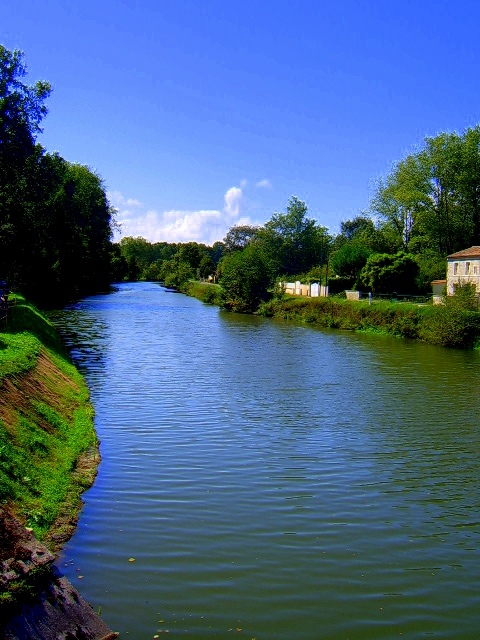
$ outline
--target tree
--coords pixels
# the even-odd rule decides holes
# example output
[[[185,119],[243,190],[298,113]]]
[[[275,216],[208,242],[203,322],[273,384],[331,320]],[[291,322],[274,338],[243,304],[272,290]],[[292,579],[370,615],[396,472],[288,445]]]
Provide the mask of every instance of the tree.
[[[435,254],[443,257],[455,251],[480,242],[480,127],[466,129],[463,134],[451,133],[442,133],[434,137],[427,137],[422,149],[408,156],[396,165],[388,177],[380,181],[371,205],[372,214],[376,215],[386,231],[395,234],[404,251]]]
[[[368,247],[358,242],[349,242],[339,249],[332,257],[331,263],[334,273],[341,277],[356,279],[358,274],[365,265],[369,256],[373,252]]]
[[[359,215],[351,220],[341,221],[341,233],[347,241],[353,241],[351,240],[362,238],[363,240],[375,234],[375,227],[373,221],[365,215]]]
[[[109,282],[122,282],[127,275],[128,268],[127,261],[121,253],[120,246],[118,243],[110,243],[110,275]]]
[[[225,251],[225,246],[223,242],[218,241],[214,243],[212,248],[210,252],[211,257],[216,267],[216,266],[223,255]]]
[[[259,227],[254,225],[238,225],[231,228],[227,233],[223,241],[223,245],[225,253],[230,253],[243,250],[248,244],[252,242],[258,237]]]
[[[0,44],[0,162],[3,170],[12,168],[19,163],[23,164],[26,155],[32,152],[37,134],[41,131],[40,123],[47,112],[47,108],[44,102],[51,92],[50,83],[43,81],[38,81],[33,85],[29,86],[23,83],[22,79],[26,74],[26,67],[23,61],[23,52],[16,49],[12,52]]]
[[[419,268],[413,256],[403,252],[399,252],[393,255],[389,254],[371,254],[359,275],[359,284],[377,293],[413,293],[417,291],[417,284],[416,279],[419,272]]]
[[[260,243],[254,243],[246,246],[244,250],[225,255],[219,264],[220,282],[222,289],[222,306],[231,311],[246,312],[251,312],[257,309],[261,301],[267,298],[267,288],[271,285],[272,275],[269,269],[269,265]]]
[[[179,258],[180,262],[183,262],[187,264],[194,270],[200,267],[200,265],[202,258],[205,253],[196,242],[189,242],[180,245],[178,250]]]
[[[40,81],[28,87],[22,80],[26,74],[26,67],[23,61],[23,53],[18,50],[10,51],[0,44],[0,272],[10,273],[11,277],[16,277],[12,265],[22,240],[18,227],[18,222],[25,208],[25,197],[24,188],[28,178],[26,171],[28,158],[35,154],[35,141],[37,133],[41,131],[39,124],[48,111],[44,103],[51,91],[49,83]]]
[[[326,229],[316,224],[314,220],[307,217],[308,210],[306,204],[293,195],[290,201],[285,214],[275,213],[258,236],[259,241],[263,243],[274,265],[277,274],[281,273],[295,275],[307,271],[313,266],[319,263],[321,259],[322,247],[325,246]]]
[[[205,254],[202,258],[199,266],[200,274],[200,278],[206,278],[214,274],[216,269],[215,265],[210,255]]]
[[[404,251],[408,250],[409,244],[416,229],[418,218],[428,205],[429,201],[428,194],[430,189],[429,180],[429,174],[421,155],[413,154],[397,164],[386,180],[380,180],[372,204],[373,213],[378,216],[397,236]]]

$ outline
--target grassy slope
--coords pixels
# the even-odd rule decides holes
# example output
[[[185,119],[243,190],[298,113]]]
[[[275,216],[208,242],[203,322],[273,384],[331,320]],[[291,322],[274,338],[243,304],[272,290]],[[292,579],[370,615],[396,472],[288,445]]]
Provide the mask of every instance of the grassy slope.
[[[219,297],[221,289],[220,285],[196,281],[188,281],[182,291],[192,297],[194,297],[207,304],[219,304]]]
[[[52,324],[32,305],[18,296],[16,307],[11,308],[7,327],[0,325],[0,501],[5,504],[28,526],[32,527],[37,537],[53,547],[71,533],[80,504],[81,493],[93,482],[97,444],[93,423],[93,409],[89,403],[89,392],[81,375],[69,361]]]

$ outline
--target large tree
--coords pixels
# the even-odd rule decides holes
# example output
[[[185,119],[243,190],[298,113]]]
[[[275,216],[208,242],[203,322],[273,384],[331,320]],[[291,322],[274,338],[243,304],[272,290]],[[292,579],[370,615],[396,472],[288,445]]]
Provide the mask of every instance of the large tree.
[[[244,250],[226,254],[219,263],[220,282],[222,289],[222,305],[229,310],[241,312],[251,312],[257,309],[261,301],[267,298],[267,288],[272,284],[272,274],[269,261],[260,242],[246,245]]]
[[[286,213],[275,213],[258,235],[259,240],[264,246],[275,266],[276,274],[282,274],[295,275],[307,271],[312,267],[320,262],[322,258],[322,251],[326,251],[328,240],[325,228],[318,225],[316,221],[307,217],[308,209],[306,204],[294,196],[290,201],[287,207]]]
[[[400,161],[385,179],[380,181],[371,206],[372,212],[384,227],[395,235],[404,250],[423,254],[444,256],[474,244],[480,244],[480,127],[466,129],[463,134],[445,133],[426,138],[423,148]]]
[[[258,237],[260,227],[253,225],[236,225],[228,231],[223,241],[223,249],[225,253],[231,253],[243,250],[248,244],[252,242]]]
[[[37,134],[41,131],[40,124],[47,111],[45,100],[51,92],[49,83],[40,81],[30,86],[23,82],[26,72],[26,67],[23,61],[23,53],[18,50],[10,51],[0,44],[0,273],[10,274],[22,241],[21,226],[18,219],[22,217],[25,207],[25,188],[29,181],[27,160],[35,155],[35,142]]]
[[[100,177],[87,167],[69,163],[57,154],[49,154],[36,141],[37,134],[41,131],[40,124],[47,111],[44,103],[50,92],[50,85],[42,80],[30,86],[23,81],[26,71],[22,53],[16,50],[11,52],[0,45],[0,274],[38,302],[46,304],[62,302],[71,297],[103,289],[108,285],[111,273],[110,262],[113,257],[110,241],[113,210],[106,196],[105,187]]]

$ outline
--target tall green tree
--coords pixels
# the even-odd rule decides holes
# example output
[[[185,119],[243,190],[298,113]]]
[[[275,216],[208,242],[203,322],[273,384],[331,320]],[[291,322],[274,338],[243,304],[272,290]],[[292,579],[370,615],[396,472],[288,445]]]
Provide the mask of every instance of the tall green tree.
[[[254,225],[234,225],[227,233],[223,241],[224,253],[230,253],[243,250],[246,246],[255,240],[258,236],[260,228]]]
[[[397,237],[400,245],[406,251],[413,235],[417,230],[418,219],[428,206],[430,201],[429,194],[431,189],[430,180],[430,171],[422,156],[413,154],[397,164],[390,175],[384,180],[380,180],[377,190],[372,203],[373,212],[382,219],[386,226],[390,228]]]
[[[45,100],[51,92],[49,83],[41,81],[29,86],[23,80],[26,74],[26,67],[23,61],[23,53],[18,50],[10,51],[0,44],[0,273],[12,275],[17,254],[22,242],[22,219],[25,208],[25,187],[30,177],[27,170],[27,160],[35,154],[35,143],[37,134],[41,131],[40,124],[47,111]]]
[[[30,86],[24,82],[26,71],[22,53],[17,50],[12,52],[0,45],[0,272],[25,293],[43,304],[60,303],[69,298],[108,287],[111,270],[111,228],[114,212],[107,199],[104,185],[100,177],[87,167],[69,163],[57,154],[49,154],[36,141],[42,119],[47,113],[45,101],[51,90],[48,82],[40,81]]]
[[[422,149],[408,156],[396,165],[386,179],[380,181],[371,205],[372,212],[379,220],[381,225],[396,236],[403,250],[425,254],[431,259],[435,256],[444,256],[471,245],[480,243],[480,127],[466,129],[462,134],[452,133],[442,133],[433,137],[427,137]]]
[[[322,250],[327,248],[326,235],[326,228],[317,225],[316,221],[307,217],[308,209],[306,204],[294,196],[290,201],[287,207],[286,213],[275,213],[258,234],[258,240],[263,244],[273,263],[277,274],[282,274],[294,275],[308,271],[313,266],[320,262]]]
[[[271,266],[260,242],[255,242],[246,246],[242,251],[237,251],[225,255],[219,263],[220,282],[222,289],[222,304],[227,310],[242,312],[251,312],[257,309],[261,301],[266,299],[268,287],[272,284],[272,275]]]
[[[341,277],[350,278],[354,281],[361,270],[365,265],[372,251],[362,243],[351,241],[342,246],[332,257],[331,263],[334,273]]]

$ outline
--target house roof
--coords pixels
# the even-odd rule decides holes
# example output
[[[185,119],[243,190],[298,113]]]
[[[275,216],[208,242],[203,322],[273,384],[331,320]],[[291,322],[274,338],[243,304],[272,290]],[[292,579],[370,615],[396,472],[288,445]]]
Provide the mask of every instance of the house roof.
[[[480,246],[473,246],[469,248],[455,253],[446,257],[449,259],[476,258],[480,258]]]

